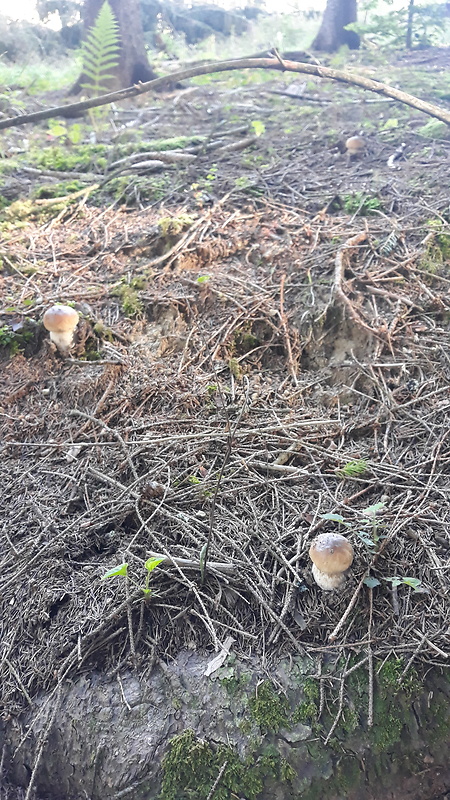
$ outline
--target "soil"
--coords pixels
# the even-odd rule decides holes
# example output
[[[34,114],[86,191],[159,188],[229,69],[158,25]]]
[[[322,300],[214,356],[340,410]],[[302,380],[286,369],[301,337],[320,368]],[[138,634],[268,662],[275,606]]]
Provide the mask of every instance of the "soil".
[[[184,647],[218,651],[229,634],[242,657],[257,653],[271,663],[288,652],[403,660],[404,670],[446,666],[449,655],[449,426],[450,324],[449,142],[446,131],[425,129],[427,116],[341,85],[263,73],[214,77],[180,91],[127,103],[96,123],[95,141],[86,157],[70,139],[45,123],[30,129],[12,128],[3,133],[4,164],[0,290],[2,511],[0,588],[2,600],[1,706],[4,720],[19,718],[39,695],[88,670],[121,669],[171,657]],[[449,108],[448,50],[436,48],[384,63],[374,57],[350,66]],[[312,580],[308,551],[314,534],[339,528],[355,547],[355,561],[342,593],[322,593]],[[72,354],[66,359],[50,344],[41,322],[44,309],[56,302],[74,304],[81,317]],[[171,137],[162,151],[194,157],[149,168],[141,163]],[[346,137],[363,132],[365,153],[351,160],[345,152]],[[110,181],[112,164],[137,152],[143,156]],[[49,196],[61,183],[58,166],[67,181],[72,171],[82,183],[57,190],[58,200]],[[150,573],[144,565],[153,556],[165,559]],[[83,122],[83,143],[95,139],[87,121]],[[401,797],[424,797],[416,784]],[[126,563],[120,575],[104,578],[110,569]],[[22,94],[28,111],[39,101]],[[79,164],[67,167],[68,157],[79,154]]]

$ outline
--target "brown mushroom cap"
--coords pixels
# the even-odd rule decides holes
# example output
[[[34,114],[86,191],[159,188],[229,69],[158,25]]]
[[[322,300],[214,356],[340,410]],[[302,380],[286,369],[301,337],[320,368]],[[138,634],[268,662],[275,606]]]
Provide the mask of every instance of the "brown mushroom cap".
[[[346,140],[345,146],[350,155],[355,155],[362,152],[366,146],[365,140],[360,136],[352,136]]]
[[[345,537],[340,534],[334,533],[325,533],[317,536],[312,543],[309,552],[309,556],[320,572],[332,575],[341,573],[348,569],[352,563],[354,554],[353,548],[351,544]]]
[[[79,319],[79,316],[76,310],[71,307],[62,305],[55,305],[46,310],[43,319],[44,326],[48,331],[56,333],[63,333],[73,331],[78,323]]]

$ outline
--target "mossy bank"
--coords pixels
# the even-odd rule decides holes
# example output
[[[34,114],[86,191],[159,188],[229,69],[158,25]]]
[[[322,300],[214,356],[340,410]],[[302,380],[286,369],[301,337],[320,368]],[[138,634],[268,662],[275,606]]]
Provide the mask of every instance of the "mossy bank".
[[[397,788],[405,777],[428,774],[446,764],[450,733],[450,683],[448,674],[436,667],[421,671],[394,657],[374,664],[373,698],[364,654],[336,661],[297,657],[279,662],[269,673],[260,663],[241,662],[230,655],[225,665],[209,676],[204,674],[210,657],[184,650],[169,665],[156,665],[150,673],[122,673],[120,680],[96,673],[84,676],[65,688],[37,774],[37,795],[56,800],[77,800],[86,791],[93,800],[107,800],[128,795],[135,800],[217,800],[303,800],[381,797]],[[0,742],[11,755],[12,770],[9,778],[19,785],[27,785],[27,765],[34,760],[46,714],[13,757],[21,733],[5,723]],[[369,720],[373,701],[373,725]]]

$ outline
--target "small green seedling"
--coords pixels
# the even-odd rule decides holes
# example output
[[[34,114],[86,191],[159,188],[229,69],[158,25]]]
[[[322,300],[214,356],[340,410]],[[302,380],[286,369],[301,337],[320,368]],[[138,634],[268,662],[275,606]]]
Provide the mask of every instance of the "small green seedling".
[[[403,584],[410,587],[415,591],[421,591],[420,588],[422,584],[421,580],[413,577],[400,577],[397,576],[393,577],[389,577],[384,580],[391,582],[393,588]]]
[[[377,516],[385,507],[385,503],[380,502],[368,507],[360,512],[364,518],[360,524],[363,530],[357,530],[356,533],[363,542],[371,549],[375,549],[379,541],[383,536],[379,534],[380,523]],[[326,521],[331,521],[348,528],[353,528],[353,525],[338,514],[328,513],[321,515],[320,518]]]
[[[337,476],[342,479],[359,477],[365,474],[367,470],[368,466],[367,461],[360,459],[358,460],[353,460],[346,463],[342,469],[338,469],[335,471]]]
[[[345,519],[340,515],[331,513],[328,513],[321,515],[320,518],[326,521],[331,521],[336,522],[345,526],[346,527],[351,527],[350,523],[345,521]]]
[[[149,588],[150,574],[159,564],[166,559],[162,558],[152,557],[145,562],[145,567],[147,571],[146,577],[145,588],[143,588],[143,592],[147,597],[149,595],[151,590]]]
[[[151,572],[162,562],[166,559],[165,558],[152,557],[146,561],[144,566],[147,571],[145,583],[145,587],[139,586],[134,580],[133,582],[137,587],[141,589],[147,597],[151,591],[149,587],[150,577]],[[121,576],[127,578],[128,576],[128,562],[123,563],[110,569],[101,578],[102,581],[107,579]]]
[[[427,592],[428,590],[422,588],[422,581],[419,579],[411,577],[400,577],[396,576],[392,577],[383,578],[383,580],[391,582],[392,588],[394,588],[403,585],[407,586],[420,593]],[[364,579],[364,584],[370,588],[374,588],[377,586],[381,585],[381,581],[373,576],[369,576]]]
[[[260,137],[264,133],[266,129],[264,123],[259,120],[255,120],[251,122],[251,123],[254,133],[257,137]]]
[[[376,550],[380,539],[385,538],[379,532],[381,525],[377,517],[378,514],[383,511],[385,507],[385,503],[379,502],[365,509],[361,512],[364,518],[361,524],[362,530],[355,531],[363,543],[371,550]]]
[[[102,576],[101,580],[109,579],[113,577],[122,576],[126,577],[128,573],[128,564],[129,563],[125,562],[109,570]]]

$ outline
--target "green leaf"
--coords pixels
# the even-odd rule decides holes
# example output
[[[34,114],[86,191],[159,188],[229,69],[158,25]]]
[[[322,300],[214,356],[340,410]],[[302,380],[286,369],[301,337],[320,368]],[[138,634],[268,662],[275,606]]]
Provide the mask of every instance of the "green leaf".
[[[382,130],[386,130],[395,129],[399,126],[399,120],[396,118],[388,118],[382,126]]]
[[[128,564],[129,563],[125,562],[107,571],[100,579],[103,580],[114,577],[121,576],[127,576]]]
[[[67,134],[69,139],[71,143],[75,145],[80,143],[82,138],[82,132],[81,125],[75,122],[68,130]]]
[[[361,512],[364,516],[371,517],[372,517],[376,516],[378,512],[382,511],[385,507],[385,503],[384,502],[380,502],[368,507]]]
[[[49,130],[50,134],[54,136],[59,137],[63,136],[67,134],[67,130],[65,125],[52,121],[49,124]]]
[[[411,577],[404,577],[402,580],[403,584],[404,584],[411,587],[412,588],[416,591],[418,590],[422,583],[423,582],[419,579]]]
[[[380,585],[380,581],[377,578],[368,576],[364,579],[363,583],[370,588],[373,588],[379,585]]]
[[[119,59],[119,41],[118,24],[115,18],[110,5],[106,0],[101,7],[98,15],[93,26],[90,30],[82,47],[83,73],[89,80],[82,87],[93,94],[106,90],[105,81],[112,77],[110,70],[117,66]]]
[[[321,515],[320,514],[320,518],[327,521],[332,521],[350,527],[350,524],[346,522],[342,516],[337,514],[329,513]]]
[[[266,130],[265,126],[263,122],[259,120],[255,120],[251,122],[252,129],[253,127],[254,132],[257,137],[261,136],[265,131]]]
[[[392,587],[397,587],[402,583],[402,579],[398,577],[388,577],[384,579],[392,583]]]
[[[358,536],[363,543],[370,548],[374,548],[375,546],[375,542],[369,537],[365,531],[356,531],[357,536]]]
[[[197,278],[197,283],[201,284],[206,282],[210,280],[210,275],[202,275]]]
[[[152,572],[158,565],[164,561],[165,561],[165,557],[160,558],[152,557],[145,562],[145,568],[149,571],[147,572]]]

